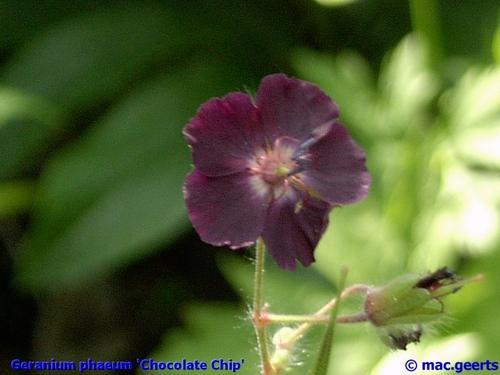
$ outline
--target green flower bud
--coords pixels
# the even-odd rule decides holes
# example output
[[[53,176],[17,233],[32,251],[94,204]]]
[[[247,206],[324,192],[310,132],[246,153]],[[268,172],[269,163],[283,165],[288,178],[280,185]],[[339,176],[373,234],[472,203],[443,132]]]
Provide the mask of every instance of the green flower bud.
[[[284,327],[277,331],[272,340],[275,350],[271,356],[270,362],[273,369],[276,373],[278,373],[284,370],[287,370],[292,362],[292,351],[293,347],[290,343],[290,339],[295,335],[295,330],[289,327]]]
[[[370,289],[365,300],[365,313],[369,321],[376,327],[378,336],[391,348],[405,350],[408,343],[419,342],[423,330],[423,324],[435,321],[442,317],[445,313],[444,306],[440,298],[450,293],[454,293],[467,283],[476,279],[458,278],[454,272],[445,267],[424,277],[416,275],[404,275],[382,287]]]

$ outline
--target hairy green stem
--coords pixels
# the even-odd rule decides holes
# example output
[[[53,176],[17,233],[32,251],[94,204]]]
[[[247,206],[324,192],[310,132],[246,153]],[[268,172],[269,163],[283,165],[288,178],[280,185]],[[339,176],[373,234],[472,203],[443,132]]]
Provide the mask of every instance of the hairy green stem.
[[[294,342],[311,328],[315,324],[322,323],[322,321],[314,320],[305,320],[304,323],[299,326],[289,338],[287,344],[291,344]],[[340,299],[344,299],[353,294],[360,293],[366,293],[373,289],[369,286],[361,284],[355,284],[341,292]],[[365,312],[350,316],[341,316],[337,317],[336,321],[343,324],[363,322],[367,320],[366,314],[363,313]],[[314,314],[312,315],[317,319],[323,319],[327,313],[331,312],[337,304],[338,298],[336,297],[331,300]],[[330,315],[326,317],[327,323],[330,319]]]
[[[253,315],[252,319],[257,338],[259,354],[260,354],[262,370],[262,375],[273,375],[274,371],[270,363],[270,359],[267,344],[266,326],[267,322],[263,320],[263,304],[262,300],[264,267],[265,251],[265,245],[263,240],[259,237],[256,244],[255,272],[254,281]]]

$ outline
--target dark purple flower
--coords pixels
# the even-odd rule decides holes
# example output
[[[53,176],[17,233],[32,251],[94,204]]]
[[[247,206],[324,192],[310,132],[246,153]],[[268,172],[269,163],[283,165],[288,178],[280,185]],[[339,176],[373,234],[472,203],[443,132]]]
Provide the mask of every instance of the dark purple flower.
[[[371,178],[365,167],[365,155],[348,134],[344,126],[337,122],[339,114],[337,105],[317,86],[282,74],[266,76],[262,81],[255,100],[243,93],[231,93],[222,99],[214,98],[202,105],[197,114],[183,130],[193,154],[194,169],[186,178],[184,192],[189,217],[202,240],[214,245],[228,245],[233,249],[251,245],[261,235],[269,252],[282,269],[295,270],[297,258],[305,267],[314,261],[313,252],[328,224],[328,215],[333,207],[357,202],[366,197]]]

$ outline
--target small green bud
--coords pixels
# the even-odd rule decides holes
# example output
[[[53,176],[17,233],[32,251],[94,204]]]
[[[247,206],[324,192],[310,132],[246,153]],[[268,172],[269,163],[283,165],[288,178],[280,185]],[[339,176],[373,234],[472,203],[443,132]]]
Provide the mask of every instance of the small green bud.
[[[295,335],[295,330],[289,327],[284,327],[279,330],[276,333],[273,337],[272,342],[275,347],[275,351],[272,353],[270,361],[272,367],[275,372],[278,373],[284,370],[287,370],[292,362],[292,351],[293,347],[290,343],[290,339]]]
[[[295,336],[295,330],[289,327],[284,327],[279,330],[276,333],[273,337],[272,341],[275,346],[278,347],[285,345],[288,345],[289,340],[294,336]]]
[[[378,336],[391,348],[405,350],[407,344],[419,341],[423,331],[423,324],[435,321],[444,316],[445,312],[443,303],[440,298],[450,293],[454,293],[467,283],[478,279],[470,279],[460,278],[452,271],[445,267],[423,277],[416,275],[404,275],[379,288],[373,288],[368,292],[365,302],[365,313],[369,321],[376,327]]]
[[[289,349],[276,349],[274,353],[272,355],[270,361],[270,363],[273,369],[276,373],[278,373],[284,370],[288,369],[292,361],[292,357],[291,353]]]
[[[376,288],[369,292],[365,301],[365,311],[370,321],[376,326],[383,326],[392,324],[409,323],[420,323],[432,320],[439,317],[443,312],[443,305],[436,300],[433,300],[430,293],[425,289],[415,287],[421,277],[413,275],[405,275],[394,280],[384,287]]]

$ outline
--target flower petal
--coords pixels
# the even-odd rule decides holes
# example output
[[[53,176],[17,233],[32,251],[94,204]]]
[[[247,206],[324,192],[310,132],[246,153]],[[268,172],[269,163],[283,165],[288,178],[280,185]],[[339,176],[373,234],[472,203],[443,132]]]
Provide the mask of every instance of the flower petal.
[[[232,249],[251,245],[255,242],[262,230],[265,219],[267,194],[259,194],[252,183],[252,179],[259,178],[246,172],[220,177],[207,177],[195,169],[186,178],[184,189],[184,194],[189,217],[195,229],[203,241],[216,246],[229,245]]]
[[[296,195],[288,195],[270,205],[264,228],[262,235],[268,251],[271,256],[283,270],[295,270],[297,259],[306,267],[315,261],[313,253],[329,222],[328,215],[332,208],[330,204],[311,197],[302,192],[296,191]]]
[[[214,98],[203,104],[196,115],[182,131],[192,149],[194,165],[204,174],[208,176],[222,176],[243,171],[248,166],[248,162],[259,148],[263,150],[266,146],[259,113],[248,95],[241,93],[231,93],[222,99]]]
[[[282,136],[289,136],[301,141],[307,139],[316,128],[326,124],[333,123],[339,116],[338,106],[316,85],[294,78],[288,78],[282,74],[273,74],[265,77],[261,83],[256,100],[256,104],[261,114],[266,136],[272,142]]]
[[[313,161],[308,169],[302,173],[302,182],[320,196],[324,200],[334,205],[343,205],[357,202],[366,197],[369,187],[371,181],[371,177],[365,165],[366,156],[363,150],[356,144],[342,124],[337,123],[333,125],[328,134],[321,138],[309,148],[309,152],[313,155]]]

